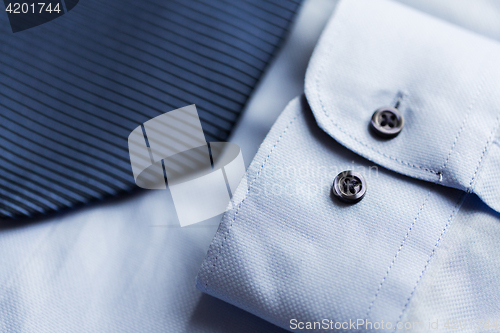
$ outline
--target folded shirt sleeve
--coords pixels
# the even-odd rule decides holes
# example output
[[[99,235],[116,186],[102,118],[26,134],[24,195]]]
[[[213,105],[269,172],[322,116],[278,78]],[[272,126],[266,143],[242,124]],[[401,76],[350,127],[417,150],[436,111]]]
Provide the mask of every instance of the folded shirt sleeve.
[[[477,196],[486,207],[497,214],[500,210],[500,155],[498,93],[500,74],[494,59],[500,59],[500,47],[498,43],[394,2],[382,0],[344,0],[340,4],[315,50],[306,77],[306,92],[288,105],[266,138],[232,200],[232,208],[225,214],[197,278],[198,289],[244,309],[288,330],[299,329],[297,322],[318,322],[322,325],[313,329],[333,330],[335,323],[356,323],[356,329],[368,330],[363,324],[384,321],[386,326],[378,331],[392,331],[404,317],[421,281],[439,250],[450,226],[455,219],[466,197]],[[364,199],[353,205],[338,202],[331,194],[332,180],[344,170],[355,170],[366,177],[367,190]],[[405,120],[404,128],[396,138],[383,141],[368,130],[373,111],[383,106],[397,106]]]

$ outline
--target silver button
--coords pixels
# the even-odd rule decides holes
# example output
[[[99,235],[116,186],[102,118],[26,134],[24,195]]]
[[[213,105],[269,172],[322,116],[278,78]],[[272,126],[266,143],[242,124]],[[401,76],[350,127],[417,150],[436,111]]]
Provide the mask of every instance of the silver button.
[[[365,180],[363,176],[357,172],[349,170],[339,173],[334,180],[332,188],[332,194],[340,200],[349,203],[355,203],[361,200],[364,196],[366,192],[367,185]]]
[[[392,138],[396,136],[400,133],[403,128],[404,124],[404,119],[402,115],[398,109],[393,107],[381,107],[375,111],[372,117],[371,122],[371,126],[375,133],[380,136],[384,138]]]

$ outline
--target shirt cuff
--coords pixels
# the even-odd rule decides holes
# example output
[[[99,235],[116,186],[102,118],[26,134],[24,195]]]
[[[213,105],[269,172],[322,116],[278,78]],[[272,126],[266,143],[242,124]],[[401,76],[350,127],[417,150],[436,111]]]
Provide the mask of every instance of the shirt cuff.
[[[500,157],[499,141],[500,103],[500,68],[497,64],[500,57],[500,43],[394,2],[381,0],[348,0],[340,3],[334,16],[326,28],[310,62],[306,77],[305,88],[306,95],[319,126],[337,141],[358,154],[389,169],[408,176],[475,193],[492,208],[500,213],[500,172],[498,168]],[[396,105],[405,119],[404,128],[396,138],[389,140],[380,140],[366,129],[374,112],[378,107]]]

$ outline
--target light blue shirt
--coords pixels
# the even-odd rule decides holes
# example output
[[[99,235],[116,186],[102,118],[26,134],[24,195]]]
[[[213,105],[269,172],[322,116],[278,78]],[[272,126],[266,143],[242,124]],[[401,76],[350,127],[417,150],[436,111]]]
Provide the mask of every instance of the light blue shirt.
[[[386,1],[344,0],[334,13],[310,62],[309,55],[336,1],[307,0],[289,40],[255,93],[233,137],[248,164],[286,102],[303,92],[305,64],[309,63],[305,96],[292,101],[271,130],[247,172],[248,190],[235,193],[236,208],[225,215],[217,233],[219,218],[212,219],[203,226],[179,229],[171,199],[163,192],[152,192],[125,199],[96,205],[26,225],[3,229],[0,234],[0,332],[280,332],[293,329],[292,318],[303,323],[326,319],[343,324],[349,320],[422,323],[436,322],[443,328],[447,319],[466,320],[465,332],[479,332],[477,319],[500,319],[498,276],[500,272],[498,195],[500,168],[498,134],[494,134],[498,113],[497,55],[500,36],[500,7],[496,1],[400,0],[413,8]],[[400,91],[403,95],[401,109],[407,121],[402,133],[393,141],[379,142],[367,133],[368,121],[376,107],[392,103]],[[352,168],[365,174],[369,187],[365,198],[355,206],[340,205],[330,197],[330,185],[337,172]],[[195,288],[196,273],[201,268],[196,285],[208,296]],[[206,249],[216,233],[206,258]]]
[[[285,329],[300,329],[392,332],[398,329],[447,330],[457,325],[465,331],[479,332],[500,319],[499,295],[500,247],[493,240],[500,232],[500,98],[498,94],[500,87],[500,44],[496,41],[406,6],[388,0],[345,0],[340,3],[317,45],[306,74],[305,95],[291,102],[271,130],[248,170],[245,187],[240,188],[233,199],[239,204],[225,215],[198,276],[197,288],[255,314]],[[340,204],[330,194],[333,178],[343,170],[354,170],[365,175],[368,190],[362,201],[353,205]],[[406,124],[397,138],[382,141],[367,130],[373,112],[381,106],[394,106],[398,102]]]

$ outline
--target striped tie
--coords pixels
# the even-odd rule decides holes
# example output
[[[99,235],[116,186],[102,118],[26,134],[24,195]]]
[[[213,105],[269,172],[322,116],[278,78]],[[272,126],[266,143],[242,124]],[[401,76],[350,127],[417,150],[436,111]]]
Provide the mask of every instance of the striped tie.
[[[2,56],[0,60],[0,218],[13,218],[46,214],[130,191],[136,188],[128,155],[127,138],[131,131],[142,123],[163,113],[191,104],[196,104],[207,141],[226,141],[252,91],[285,35],[301,0],[98,0],[82,0],[72,10],[48,23],[13,34],[6,14],[1,22],[0,33]]]

